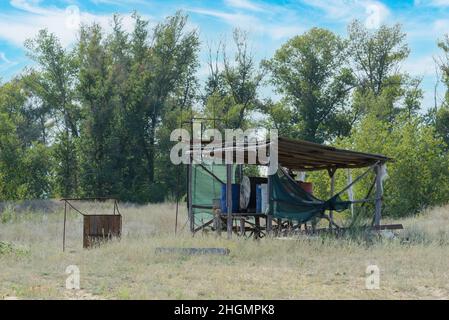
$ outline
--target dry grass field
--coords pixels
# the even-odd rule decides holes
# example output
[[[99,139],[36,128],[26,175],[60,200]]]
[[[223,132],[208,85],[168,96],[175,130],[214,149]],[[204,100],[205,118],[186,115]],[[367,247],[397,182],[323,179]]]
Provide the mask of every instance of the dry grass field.
[[[228,240],[210,235],[191,236],[185,229],[174,237],[174,204],[140,206],[122,205],[123,235],[121,241],[114,241],[97,248],[88,250],[82,249],[82,217],[73,212],[68,216],[66,252],[62,252],[63,211],[60,203],[55,201],[35,205],[31,209],[4,207],[0,220],[0,299],[234,299],[449,299],[449,207],[434,208],[417,217],[396,221],[404,224],[405,228],[396,238],[371,241],[314,237],[295,240],[263,239],[259,241],[239,239]],[[172,254],[155,254],[155,248],[164,246],[177,247],[226,247],[231,250],[229,256],[188,256]],[[66,269],[70,265],[79,266],[81,291],[65,290]],[[367,265],[376,264],[380,270],[380,289],[368,290],[365,286]],[[87,203],[81,206],[89,213],[109,211],[105,204],[101,208]],[[184,226],[186,212],[182,207],[179,229]]]

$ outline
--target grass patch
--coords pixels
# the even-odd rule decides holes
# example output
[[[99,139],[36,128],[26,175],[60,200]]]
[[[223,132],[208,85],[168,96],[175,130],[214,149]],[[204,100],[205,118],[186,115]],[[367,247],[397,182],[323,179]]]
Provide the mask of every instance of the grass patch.
[[[29,252],[28,250],[22,247],[18,247],[10,243],[2,241],[0,241],[0,256],[3,255],[10,255],[21,256],[25,256],[30,253]]]
[[[298,238],[294,240],[280,240],[268,238],[257,241],[235,237],[231,240],[199,233],[192,237],[184,227],[186,214],[185,207],[181,208],[178,230],[182,230],[174,237],[174,204],[163,204],[143,206],[121,205],[123,220],[122,239],[88,250],[82,249],[82,217],[73,211],[68,214],[67,227],[66,252],[62,253],[62,231],[63,209],[57,201],[51,212],[39,209],[35,211],[28,209],[16,213],[21,218],[13,218],[1,226],[0,241],[0,297],[16,296],[20,298],[35,299],[72,298],[83,299],[306,299],[363,298],[368,299],[449,298],[448,254],[449,207],[436,208],[417,217],[393,221],[406,227],[393,239],[380,238],[374,234],[365,237],[362,233],[338,238],[326,236]],[[222,247],[231,249],[229,256],[166,254],[155,254],[156,247]],[[69,264],[79,266],[81,291],[73,293],[65,290],[66,268]],[[380,290],[366,290],[365,285],[366,267],[374,263],[381,269]],[[82,203],[82,210],[91,213],[110,213],[109,204]]]

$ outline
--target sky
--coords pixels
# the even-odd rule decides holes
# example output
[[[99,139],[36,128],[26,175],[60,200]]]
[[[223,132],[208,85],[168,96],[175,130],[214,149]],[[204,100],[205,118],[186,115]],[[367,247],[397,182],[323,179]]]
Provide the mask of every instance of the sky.
[[[422,79],[422,87],[425,93],[423,104],[425,109],[434,105],[434,96],[436,80],[434,58],[441,56],[441,51],[437,46],[437,41],[449,32],[449,0],[409,0],[405,1],[345,0],[264,0],[194,0],[188,1],[172,0],[0,0],[0,81],[6,81],[19,74],[27,66],[32,66],[33,62],[27,57],[23,44],[26,39],[34,37],[39,30],[45,28],[56,34],[65,47],[70,47],[76,39],[80,23],[91,23],[95,21],[110,31],[110,20],[113,13],[121,13],[126,28],[132,30],[131,13],[136,10],[154,25],[178,10],[182,10],[189,15],[188,28],[193,28],[199,31],[202,47],[200,58],[202,65],[198,72],[200,79],[204,79],[207,74],[206,62],[208,45],[216,45],[220,40],[230,42],[233,29],[237,27],[248,31],[251,48],[257,60],[270,58],[278,48],[290,38],[304,32],[313,27],[326,28],[344,37],[346,33],[348,23],[355,19],[359,19],[370,29],[375,30],[382,24],[390,24],[400,23],[407,34],[407,41],[412,52],[400,69]],[[437,99],[441,100],[444,95],[444,89],[440,83],[437,89]],[[266,90],[262,93],[267,96],[273,94]]]

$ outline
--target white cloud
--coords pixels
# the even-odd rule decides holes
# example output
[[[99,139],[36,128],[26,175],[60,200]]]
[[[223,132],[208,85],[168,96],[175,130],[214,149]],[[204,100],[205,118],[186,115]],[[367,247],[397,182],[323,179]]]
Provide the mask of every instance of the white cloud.
[[[18,62],[9,60],[4,52],[0,52],[0,72],[3,73],[8,72],[6,71],[10,70],[18,64]],[[0,76],[0,81],[2,80]]]
[[[11,6],[15,7],[15,8],[23,10],[31,13],[40,14],[47,14],[49,11],[42,8],[37,5],[39,5],[41,1],[39,0],[11,0],[10,2]]]
[[[103,4],[120,6],[124,6],[132,4],[135,4],[148,5],[148,1],[144,0],[89,0],[94,4],[99,5]]]
[[[7,58],[4,52],[0,52],[0,62],[5,62],[3,63],[9,64],[12,62],[8,59]]]
[[[292,37],[296,35],[301,34],[305,32],[305,28],[301,26],[297,25],[281,25],[277,26],[276,25],[269,27],[266,31],[273,39],[278,40],[276,39],[288,38]]]
[[[336,0],[332,1],[320,0],[301,0],[310,7],[313,7],[325,12],[327,18],[331,20],[347,22],[354,19],[358,19],[365,22],[365,25],[369,28],[378,28],[383,23],[384,23],[390,14],[390,11],[386,5],[378,1],[370,0]]]
[[[238,13],[229,13],[221,11],[198,8],[189,9],[189,11],[199,14],[215,17],[220,19],[229,24],[233,26],[254,26],[258,21],[258,19],[250,15]]]
[[[436,35],[440,36],[449,32],[449,19],[438,19],[433,22],[433,31]]]
[[[248,0],[225,0],[226,5],[227,5],[234,8],[243,9],[253,11],[265,11],[265,9],[263,7]]]
[[[305,31],[305,28],[296,21],[293,23],[288,23],[288,21],[284,21],[281,23],[275,23],[268,21],[264,21],[252,15],[240,13],[231,13],[215,10],[194,8],[188,10],[190,11],[199,14],[215,17],[223,21],[233,27],[241,28],[252,33],[257,33],[267,35],[273,39],[277,40],[279,39],[291,37]]]
[[[431,76],[435,76],[435,62],[432,54],[426,56],[418,57],[414,57],[406,59],[401,69],[407,72],[412,76],[418,77]]]
[[[302,2],[312,7],[314,7],[325,12],[328,17],[340,20],[347,17],[351,11],[350,6],[355,1],[337,0],[333,1],[319,0],[303,0]]]
[[[47,8],[40,6],[40,0],[12,0],[10,4],[21,11],[6,13],[0,13],[0,38],[5,40],[17,46],[22,46],[25,40],[34,37],[38,31],[45,28],[56,35],[60,40],[62,45],[66,47],[75,41],[79,28],[79,23],[90,24],[97,21],[104,29],[111,30],[111,19],[109,15],[95,15],[87,12],[73,11],[74,6],[68,6],[69,10],[52,7]],[[123,15],[123,24],[125,29],[131,30],[133,26],[133,21],[130,15]]]

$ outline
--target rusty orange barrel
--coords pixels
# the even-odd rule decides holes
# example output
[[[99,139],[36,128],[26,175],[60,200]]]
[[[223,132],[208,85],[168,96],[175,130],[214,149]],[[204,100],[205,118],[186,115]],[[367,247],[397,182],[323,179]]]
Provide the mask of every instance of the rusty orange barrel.
[[[313,183],[311,182],[304,182],[300,181],[299,184],[301,188],[305,191],[310,194],[313,194]]]

